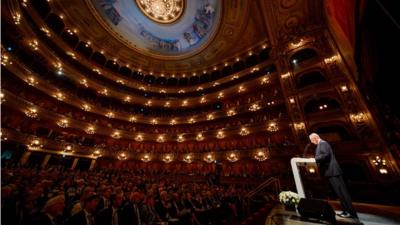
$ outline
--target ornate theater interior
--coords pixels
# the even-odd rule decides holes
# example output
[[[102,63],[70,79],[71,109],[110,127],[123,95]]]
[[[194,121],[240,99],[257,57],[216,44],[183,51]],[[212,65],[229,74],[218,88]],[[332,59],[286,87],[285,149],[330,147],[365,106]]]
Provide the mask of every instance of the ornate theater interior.
[[[71,222],[73,200],[81,201],[84,208],[97,194],[104,210],[108,198],[115,205],[120,194],[124,202],[117,206],[122,209],[139,195],[143,205],[155,207],[153,220],[144,217],[132,224],[264,224],[268,214],[279,203],[278,192],[287,190],[296,191],[290,160],[294,157],[314,158],[315,146],[310,144],[309,133],[316,133],[330,144],[341,167],[352,199],[354,203],[390,206],[400,206],[400,106],[396,76],[398,72],[396,56],[400,50],[400,17],[395,13],[394,3],[375,0],[70,0],[2,0],[1,6],[1,110],[2,224],[32,224],[33,211],[52,207],[54,196],[63,195],[65,208],[61,218],[52,224],[81,224]],[[335,195],[321,176],[318,165],[308,164],[299,168],[307,197],[329,200],[336,210]],[[157,210],[157,203],[176,198],[183,201],[189,195],[203,204],[190,213],[171,216]],[[112,224],[96,219],[101,209],[92,212],[94,219],[83,224]],[[355,204],[358,211],[368,208]],[[203,203],[210,198],[214,203]],[[124,224],[121,218],[115,224]]]

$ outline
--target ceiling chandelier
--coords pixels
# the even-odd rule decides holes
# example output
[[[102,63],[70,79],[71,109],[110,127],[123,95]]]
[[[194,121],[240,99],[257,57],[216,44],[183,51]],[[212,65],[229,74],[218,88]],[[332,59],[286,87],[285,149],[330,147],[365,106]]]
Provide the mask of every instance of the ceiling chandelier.
[[[175,21],[180,18],[183,13],[185,5],[185,0],[136,0],[136,4],[138,5],[140,9],[147,17],[156,22],[161,23],[171,23]]]

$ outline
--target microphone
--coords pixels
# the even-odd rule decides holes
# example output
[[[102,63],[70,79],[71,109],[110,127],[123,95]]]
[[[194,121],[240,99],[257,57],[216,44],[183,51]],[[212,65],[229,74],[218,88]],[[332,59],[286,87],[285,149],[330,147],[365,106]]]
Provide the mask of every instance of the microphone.
[[[308,150],[311,145],[311,143],[309,143],[305,146],[302,157],[305,158],[307,154]]]

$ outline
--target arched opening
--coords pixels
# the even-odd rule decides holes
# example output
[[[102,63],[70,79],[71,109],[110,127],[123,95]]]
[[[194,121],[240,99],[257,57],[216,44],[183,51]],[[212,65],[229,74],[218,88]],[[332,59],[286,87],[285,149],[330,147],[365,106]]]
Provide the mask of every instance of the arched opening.
[[[337,142],[348,141],[352,139],[351,135],[345,127],[341,124],[320,124],[322,125],[317,125],[312,128],[311,131],[316,133],[320,135],[322,139],[326,140],[330,142]]]
[[[322,98],[313,99],[309,100],[304,106],[304,111],[306,115],[308,115],[314,113],[328,111],[336,109],[340,109],[340,104],[336,101],[338,100],[328,97],[320,97]]]
[[[296,85],[298,89],[299,89],[316,84],[321,83],[323,83],[327,81],[324,75],[319,71],[313,71],[311,72],[305,73],[297,76],[297,80]]]
[[[290,63],[292,67],[293,68],[298,65],[304,62],[305,61],[309,60],[318,56],[317,52],[315,50],[311,49],[304,49],[302,50],[301,50],[292,55],[290,59]]]
[[[32,4],[35,9],[42,18],[45,18],[51,10],[50,5],[49,5],[47,0],[34,0],[36,1],[32,1]]]
[[[92,56],[92,60],[93,60],[100,65],[104,65],[106,62],[106,57],[102,54],[98,52],[95,52]]]

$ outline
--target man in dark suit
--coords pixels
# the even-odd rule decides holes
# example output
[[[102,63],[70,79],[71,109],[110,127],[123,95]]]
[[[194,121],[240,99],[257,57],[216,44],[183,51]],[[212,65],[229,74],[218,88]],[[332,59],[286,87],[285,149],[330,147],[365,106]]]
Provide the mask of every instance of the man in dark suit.
[[[334,155],[331,147],[329,143],[321,139],[318,134],[314,133],[309,135],[310,142],[317,145],[315,156],[315,159],[319,166],[320,172],[323,176],[327,178],[335,193],[339,197],[343,212],[337,215],[347,218],[349,217],[358,218],[357,214],[352,205],[352,201],[348,192],[342,176],[343,173]]]
[[[37,215],[31,222],[30,224],[35,225],[57,225],[61,224],[58,219],[60,219],[58,217],[62,214],[65,204],[65,199],[64,195],[58,195],[54,197],[49,199],[46,203],[44,207],[42,212]]]
[[[110,206],[101,210],[100,211],[95,217],[95,224],[98,225],[119,225],[121,224],[120,219],[121,221],[121,212],[120,208],[122,204],[123,200],[123,195],[122,193],[118,193],[114,195],[112,195],[110,200],[111,204]]]
[[[93,194],[87,197],[84,202],[83,209],[71,217],[67,220],[66,225],[94,225],[94,221],[93,214],[94,214],[97,207],[98,202],[100,198],[100,196],[94,193]]]

